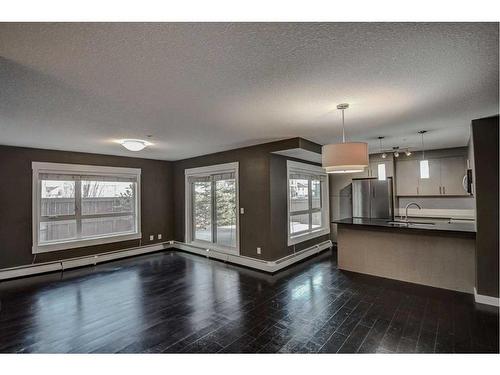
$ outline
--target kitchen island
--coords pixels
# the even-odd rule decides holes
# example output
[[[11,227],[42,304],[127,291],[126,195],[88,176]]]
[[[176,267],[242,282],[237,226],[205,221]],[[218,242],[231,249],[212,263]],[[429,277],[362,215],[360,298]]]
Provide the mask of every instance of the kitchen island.
[[[418,220],[408,223],[398,220],[350,218],[332,221],[337,227],[338,269],[362,273],[409,282],[469,293],[473,293],[475,282],[475,224],[466,222],[462,223],[434,222],[427,220]]]

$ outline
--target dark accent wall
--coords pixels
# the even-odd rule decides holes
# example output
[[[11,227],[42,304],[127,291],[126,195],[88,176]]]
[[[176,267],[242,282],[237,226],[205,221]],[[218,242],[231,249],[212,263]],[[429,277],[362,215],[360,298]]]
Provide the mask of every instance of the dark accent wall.
[[[499,297],[499,116],[472,120],[472,133],[474,153],[475,175],[476,221],[477,228],[476,243],[476,286],[478,294]]]
[[[320,153],[321,147],[315,143],[299,138],[294,138],[285,140],[232,150],[174,162],[174,184],[175,240],[185,242],[185,169],[232,162],[239,162],[239,205],[246,210],[240,217],[240,255],[266,260],[276,260],[292,253],[295,248],[287,246],[287,216],[286,157],[274,154],[270,152],[298,148],[303,148]],[[326,236],[305,242],[296,246],[295,251],[329,238]],[[261,247],[262,251],[261,256],[256,253],[256,247]]]
[[[33,262],[32,248],[32,170],[31,163],[35,161],[122,167],[141,168],[141,216],[142,240],[133,240],[102,245],[40,254],[36,255],[36,263],[75,257],[138,246],[142,241],[142,245],[173,239],[173,211],[172,204],[173,196],[172,175],[173,163],[164,161],[84,153],[47,150],[5,146],[0,146],[0,175],[2,179],[0,183],[0,268],[5,268],[29,264]],[[155,236],[160,233],[164,236],[162,241],[157,241]],[[154,241],[149,241],[149,234],[155,234]]]
[[[271,152],[289,149],[302,148],[316,152],[321,152],[321,146],[299,137],[285,140],[232,150],[173,162],[95,154],[5,146],[0,146],[0,220],[0,269],[37,263],[71,258],[122,249],[174,239],[184,242],[185,211],[184,169],[239,161],[239,193],[240,207],[245,208],[245,214],[240,215],[240,255],[266,260],[275,260],[330,238],[326,235],[291,247],[287,247],[287,191],[286,160],[295,160]],[[32,253],[32,169],[31,165],[33,161],[137,168],[141,168],[141,223],[142,239],[37,254],[35,259]],[[263,253],[257,256],[256,247],[261,247]],[[155,235],[154,241],[149,241],[149,235]],[[160,232],[164,240],[156,239]]]

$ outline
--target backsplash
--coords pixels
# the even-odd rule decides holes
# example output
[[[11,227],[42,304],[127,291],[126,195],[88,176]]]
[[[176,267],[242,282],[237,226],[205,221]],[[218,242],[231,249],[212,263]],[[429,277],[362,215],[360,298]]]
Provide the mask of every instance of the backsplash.
[[[474,199],[470,197],[401,197],[398,204],[399,208],[395,214],[398,215],[404,215],[404,210],[406,205],[411,202],[415,202],[421,206],[421,210],[413,207],[409,209],[409,215],[414,216],[439,217],[469,219],[475,219],[475,206]]]

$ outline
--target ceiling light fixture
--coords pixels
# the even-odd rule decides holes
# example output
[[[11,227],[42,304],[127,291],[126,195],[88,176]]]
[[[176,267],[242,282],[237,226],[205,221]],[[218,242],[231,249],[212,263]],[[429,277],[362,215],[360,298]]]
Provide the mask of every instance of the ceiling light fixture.
[[[383,152],[383,149],[382,140],[386,137],[380,136],[377,138],[379,139],[380,147],[380,153],[382,153],[381,157],[385,159],[387,156],[385,152]]]
[[[137,139],[124,139],[119,141],[120,144],[128,150],[130,151],[134,151],[134,152],[143,150],[143,149],[148,146],[153,144],[151,143],[143,140]]]
[[[412,155],[412,153],[408,148],[405,152],[406,156],[408,157]]]
[[[368,147],[367,143],[361,142],[346,142],[345,135],[344,110],[348,108],[350,104],[344,103],[337,105],[337,109],[342,110],[342,143],[324,145],[322,148],[322,165],[325,169],[327,173],[349,173],[362,172],[368,165]]]
[[[423,130],[418,132],[421,134],[422,144],[422,159],[420,162],[420,178],[423,179],[428,179],[430,176],[429,165],[428,160],[425,159],[424,135],[424,134],[428,131]]]
[[[394,157],[397,157],[395,158],[399,157],[399,148],[400,147],[397,146],[393,147]]]

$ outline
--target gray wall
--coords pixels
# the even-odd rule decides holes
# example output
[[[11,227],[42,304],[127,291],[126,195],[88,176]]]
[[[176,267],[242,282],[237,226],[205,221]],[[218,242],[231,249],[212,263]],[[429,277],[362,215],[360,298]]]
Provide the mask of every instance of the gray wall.
[[[249,147],[173,162],[83,153],[0,146],[0,175],[4,177],[0,183],[0,206],[2,217],[0,228],[0,269],[31,264],[34,258],[31,251],[32,243],[32,207],[31,162],[36,161],[141,168],[141,213],[142,239],[40,254],[36,256],[35,263],[82,256],[158,242],[156,235],[161,233],[164,241],[174,239],[184,242],[184,169],[189,168],[238,161],[240,184],[240,206],[246,209],[240,220],[240,246],[242,255],[268,260],[275,260],[329,238],[325,236],[302,243],[292,247],[287,247],[287,206],[286,157],[272,154],[270,152],[288,149],[301,148],[320,153],[321,146],[298,137],[286,140]],[[256,247],[262,247],[262,255],[256,255]],[[155,241],[149,241],[149,234],[155,234]]]
[[[165,241],[173,238],[172,180],[172,162],[84,153],[47,150],[4,146],[0,146],[0,174],[3,178],[0,182],[0,268],[5,268],[24,265],[32,263],[34,258],[32,254],[32,162],[51,162],[136,168],[141,168],[141,219],[142,239],[72,249],[47,253],[37,254],[35,263],[75,257],[105,252],[158,242],[156,235],[161,233]],[[149,234],[155,234],[155,241],[149,241]]]
[[[174,186],[175,240],[185,242],[185,182],[184,173],[185,169],[234,162],[239,162],[239,206],[245,209],[245,213],[240,216],[240,255],[266,260],[276,260],[292,253],[300,249],[330,238],[326,236],[302,243],[294,247],[287,247],[287,215],[286,160],[290,158],[273,154],[270,152],[288,149],[303,148],[317,152],[322,148],[318,145],[300,138],[294,138],[286,140],[274,142],[217,153],[174,162]],[[256,247],[261,247],[261,255],[256,253]]]

